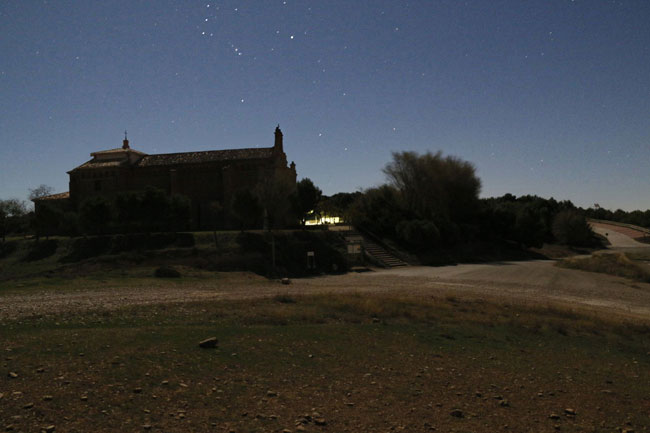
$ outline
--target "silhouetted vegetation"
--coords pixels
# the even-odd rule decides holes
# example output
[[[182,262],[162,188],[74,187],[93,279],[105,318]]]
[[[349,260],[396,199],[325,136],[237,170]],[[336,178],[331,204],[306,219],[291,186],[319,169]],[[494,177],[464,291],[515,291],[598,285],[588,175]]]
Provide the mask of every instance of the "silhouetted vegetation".
[[[42,236],[48,237],[62,232],[64,225],[64,212],[60,209],[47,203],[42,203],[39,207],[39,211],[35,214],[33,223],[37,238]]]
[[[619,209],[613,211],[605,209],[596,204],[594,206],[585,210],[585,216],[589,218],[612,221],[635,225],[650,229],[650,209],[644,211],[638,210],[630,211],[626,211]]]
[[[38,242],[33,242],[30,246],[29,250],[25,256],[22,260],[27,262],[39,260],[52,256],[56,251],[58,247],[58,240],[54,239],[47,240]]]
[[[29,215],[25,202],[17,199],[9,199],[5,200],[0,200],[0,236],[3,242],[6,240],[6,235],[14,233],[26,233],[29,228]]]
[[[262,216],[262,208],[257,197],[248,190],[239,190],[234,194],[230,208],[233,215],[238,222],[241,230],[258,227]]]
[[[0,259],[4,258],[14,253],[16,250],[18,246],[18,242],[14,241],[8,241],[4,242],[0,242]]]
[[[162,266],[157,268],[154,272],[154,276],[160,278],[180,278],[181,276],[180,272],[177,270],[170,266]]]
[[[559,243],[574,247],[594,246],[598,243],[585,218],[585,212],[577,208],[569,201],[558,201],[530,195],[519,197],[509,194],[496,198],[478,199],[481,183],[472,164],[453,157],[443,157],[441,153],[420,155],[412,152],[393,153],[393,160],[384,169],[389,183],[365,191],[357,196],[350,206],[352,221],[362,229],[390,241],[419,256],[424,263],[449,263],[455,257],[468,257],[467,251],[488,252],[496,248],[499,255],[506,249],[525,249],[531,247],[541,247],[545,243]]]
[[[589,225],[583,213],[573,209],[568,209],[558,212],[555,216],[552,229],[556,241],[562,244],[573,246],[584,247],[593,246],[595,242],[594,232]]]
[[[419,155],[413,152],[393,153],[393,161],[384,168],[389,183],[366,191],[356,199],[351,208],[351,216],[354,223],[379,236],[392,239],[413,252],[435,250],[474,240],[479,232],[480,202],[478,196],[482,185],[471,164],[454,157],[443,157],[441,153]]]
[[[320,211],[318,207],[322,197],[322,191],[308,178],[304,178],[296,184],[296,192],[293,196],[293,201],[295,210],[300,219],[301,224],[304,225],[309,213],[313,211],[318,215]]]

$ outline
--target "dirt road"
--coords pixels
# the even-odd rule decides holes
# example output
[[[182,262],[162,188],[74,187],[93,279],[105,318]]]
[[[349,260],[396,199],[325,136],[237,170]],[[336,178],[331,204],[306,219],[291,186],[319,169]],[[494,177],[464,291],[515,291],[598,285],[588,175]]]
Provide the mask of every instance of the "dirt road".
[[[650,320],[650,284],[640,283],[612,276],[556,267],[553,261],[528,261],[434,267],[406,267],[386,270],[380,269],[369,272],[293,280],[289,286],[249,273],[223,273],[212,279],[146,287],[129,287],[127,279],[124,286],[112,286],[85,290],[63,291],[52,288],[22,293],[0,293],[0,319],[91,310],[110,310],[127,306],[212,300],[250,299],[268,297],[279,294],[374,293],[400,296],[476,298],[488,299],[506,303],[519,303],[542,306],[550,305],[598,311]],[[612,227],[595,227],[597,231],[607,230],[613,248],[649,247],[645,244],[639,243]]]
[[[243,273],[220,274],[218,278],[171,285],[167,287],[114,287],[76,291],[58,291],[50,289],[24,294],[0,294],[0,319],[74,311],[113,309],[134,305],[212,300],[249,299],[273,296],[277,294],[357,293],[375,293],[401,296],[474,298],[493,299],[501,302],[540,305],[562,305],[578,309],[593,309],[650,319],[650,284],[637,283],[622,278],[555,267],[553,261],[531,261],[434,267],[409,267],[360,273],[293,280],[289,286],[251,274]]]

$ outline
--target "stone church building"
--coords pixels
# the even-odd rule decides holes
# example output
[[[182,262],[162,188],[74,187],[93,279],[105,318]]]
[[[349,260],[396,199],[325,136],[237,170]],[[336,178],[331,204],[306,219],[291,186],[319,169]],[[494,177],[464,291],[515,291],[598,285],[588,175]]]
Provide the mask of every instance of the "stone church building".
[[[193,228],[206,228],[215,204],[224,207],[228,206],[237,191],[244,189],[253,191],[258,185],[281,181],[288,182],[290,190],[295,190],[296,180],[295,162],[288,165],[286,155],[283,149],[283,135],[278,125],[275,131],[275,138],[273,147],[247,148],[160,154],[147,154],[131,148],[126,135],[121,148],[99,151],[91,153],[92,159],[69,171],[69,193],[56,194],[36,200],[36,209],[47,202],[58,206],[76,209],[84,200],[97,196],[111,197],[120,192],[144,190],[148,185],[164,190],[170,195],[179,194],[187,197],[191,200],[192,222]]]

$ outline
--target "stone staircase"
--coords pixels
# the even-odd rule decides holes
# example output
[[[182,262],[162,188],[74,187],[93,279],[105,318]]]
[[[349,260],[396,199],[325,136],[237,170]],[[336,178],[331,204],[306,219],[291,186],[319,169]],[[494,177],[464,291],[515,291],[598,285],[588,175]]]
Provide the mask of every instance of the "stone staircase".
[[[348,243],[361,243],[366,254],[370,255],[373,259],[379,263],[384,267],[389,268],[404,266],[408,266],[408,263],[404,261],[379,244],[371,240],[353,228],[350,228],[344,235],[344,237]]]

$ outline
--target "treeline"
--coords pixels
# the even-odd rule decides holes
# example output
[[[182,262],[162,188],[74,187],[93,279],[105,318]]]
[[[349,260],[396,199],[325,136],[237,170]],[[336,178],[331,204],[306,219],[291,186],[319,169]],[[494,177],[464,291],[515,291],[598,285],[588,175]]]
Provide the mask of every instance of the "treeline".
[[[359,228],[377,236],[394,242],[414,253],[447,249],[479,242],[509,242],[524,247],[540,247],[545,243],[559,243],[574,246],[592,246],[596,240],[585,218],[586,213],[569,202],[530,196],[515,197],[511,193],[498,198],[480,199],[481,181],[476,175],[474,166],[470,163],[451,156],[444,156],[440,153],[419,155],[413,152],[393,153],[393,159],[384,169],[387,179],[387,184],[350,194],[339,194],[325,198],[319,203],[318,212],[343,216]]]
[[[181,231],[189,229],[191,210],[189,198],[179,195],[169,196],[162,190],[149,187],[141,192],[124,192],[110,198],[99,196],[84,201],[79,207],[78,211],[62,209],[45,201],[38,205],[38,209],[34,216],[33,227],[37,236],[48,236],[56,234],[72,236],[84,234],[132,233]]]
[[[613,211],[601,208],[598,204],[593,207],[585,210],[585,215],[590,218],[596,219],[613,221],[622,223],[635,225],[650,229],[650,209],[644,211],[636,210],[627,212],[620,209]]]
[[[88,234],[143,233],[194,230],[200,222],[200,228],[212,230],[228,228],[235,229],[262,229],[298,227],[321,199],[322,191],[309,179],[303,179],[294,187],[283,181],[265,183],[252,190],[237,190],[226,204],[216,202],[204,203],[199,215],[193,214],[191,201],[183,195],[169,195],[161,189],[149,187],[142,191],[123,192],[109,197],[99,196],[86,200],[75,209],[64,208],[55,201],[37,200],[36,212],[28,211],[26,203],[18,200],[0,200],[0,235],[4,238],[8,234],[23,234],[32,233],[39,237],[58,235],[74,236]],[[38,199],[52,190],[48,187],[41,186],[42,191],[34,197]]]

